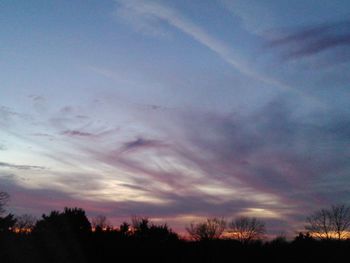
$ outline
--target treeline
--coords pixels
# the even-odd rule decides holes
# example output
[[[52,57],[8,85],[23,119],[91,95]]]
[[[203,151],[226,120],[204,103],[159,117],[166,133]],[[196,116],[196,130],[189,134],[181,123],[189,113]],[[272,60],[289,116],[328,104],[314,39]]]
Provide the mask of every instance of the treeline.
[[[143,217],[133,217],[130,222],[124,222],[118,227],[113,227],[105,216],[98,216],[89,221],[83,209],[79,208],[66,208],[62,211],[53,211],[37,220],[29,215],[16,216],[5,213],[5,206],[9,195],[0,192],[0,262],[106,262],[247,262],[267,261],[272,262],[335,262],[339,260],[345,261],[349,258],[350,244],[349,236],[350,228],[350,207],[343,205],[339,205],[317,211],[308,217],[306,221],[307,225],[305,231],[297,235],[293,240],[287,241],[285,237],[278,237],[269,241],[264,240],[266,230],[264,222],[256,218],[240,217],[227,222],[223,219],[215,218],[209,218],[205,221],[190,224],[186,229],[190,239],[183,239],[166,224],[156,224]]]

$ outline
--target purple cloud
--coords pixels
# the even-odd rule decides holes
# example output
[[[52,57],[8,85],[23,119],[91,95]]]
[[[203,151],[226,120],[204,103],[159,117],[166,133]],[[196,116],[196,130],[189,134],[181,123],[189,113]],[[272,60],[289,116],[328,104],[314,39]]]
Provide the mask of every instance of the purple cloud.
[[[173,110],[148,112],[146,131],[158,131],[156,140],[147,132],[133,140],[122,141],[113,133],[98,142],[92,141],[88,144],[81,145],[74,141],[70,142],[75,150],[82,153],[73,157],[64,165],[73,166],[77,163],[89,165],[93,162],[95,172],[99,167],[101,172],[86,175],[76,170],[69,173],[60,174],[50,170],[54,182],[60,187],[58,200],[53,200],[41,206],[48,209],[79,203],[91,213],[104,209],[106,214],[117,221],[122,220],[134,214],[141,214],[153,217],[175,218],[188,215],[204,217],[209,216],[230,216],[256,212],[276,227],[275,232],[282,231],[276,226],[295,225],[302,223],[306,211],[334,203],[340,196],[344,202],[350,199],[350,195],[347,190],[348,180],[345,173],[350,169],[348,162],[350,138],[350,124],[346,114],[330,112],[322,112],[307,116],[297,115],[298,103],[277,98],[255,112],[243,115],[239,112],[229,114],[197,111]],[[94,134],[81,135],[79,129],[67,129],[67,135],[88,137]],[[52,156],[56,158],[66,160],[66,156]],[[86,194],[91,191],[90,197],[86,199]],[[76,192],[72,197],[71,188]]]
[[[281,48],[283,57],[288,60],[311,56],[329,50],[342,47],[343,51],[349,50],[350,42],[350,24],[349,20],[344,22],[334,23],[319,25],[299,30],[293,33],[288,33],[284,36],[273,40],[267,44],[272,48]],[[342,52],[343,56],[346,56],[346,53]]]
[[[3,162],[0,162],[0,167],[11,168],[23,170],[30,170],[34,169],[37,170],[41,170],[46,169],[46,168],[42,166],[26,165],[20,165]]]
[[[157,140],[153,140],[145,139],[141,137],[138,138],[132,141],[125,142],[122,147],[122,151],[127,151],[139,149],[144,148],[163,147],[166,145],[162,142]]]
[[[90,137],[95,135],[93,134],[88,132],[84,132],[77,130],[66,130],[62,132],[63,135],[72,136],[72,137],[76,136],[81,137]]]

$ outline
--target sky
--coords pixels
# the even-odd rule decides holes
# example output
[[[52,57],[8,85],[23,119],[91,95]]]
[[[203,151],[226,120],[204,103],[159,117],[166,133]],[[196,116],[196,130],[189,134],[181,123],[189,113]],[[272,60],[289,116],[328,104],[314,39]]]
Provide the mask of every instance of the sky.
[[[90,217],[104,213],[115,226],[134,215],[146,216],[155,222],[166,222],[177,231],[184,231],[185,226],[209,217],[223,217],[229,219],[240,216],[258,217],[266,222],[269,233],[292,235],[304,228],[306,216],[313,211],[334,204],[350,202],[350,11],[350,2],[346,0],[194,0],[190,1],[124,0],[27,1],[3,0],[0,4],[0,188],[12,196],[7,210],[16,214],[30,213],[38,217],[50,211],[76,206],[84,208]]]

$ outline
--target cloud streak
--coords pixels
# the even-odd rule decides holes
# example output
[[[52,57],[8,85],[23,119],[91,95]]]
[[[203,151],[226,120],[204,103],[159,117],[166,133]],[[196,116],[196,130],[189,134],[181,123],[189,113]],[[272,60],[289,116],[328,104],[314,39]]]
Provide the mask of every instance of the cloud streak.
[[[122,13],[126,16],[143,16],[142,22],[147,22],[151,18],[153,25],[155,20],[161,21],[165,22],[191,37],[198,42],[208,48],[215,53],[241,73],[263,83],[274,86],[281,89],[286,90],[303,95],[299,91],[284,83],[276,79],[264,75],[252,69],[252,65],[247,64],[240,59],[234,53],[230,47],[221,41],[209,35],[206,31],[183,16],[175,10],[154,2],[149,1],[127,0],[114,0],[118,3]]]
[[[42,166],[26,165],[20,165],[3,162],[0,162],[0,167],[11,168],[11,169],[28,170],[41,170],[48,169]]]
[[[72,137],[76,136],[81,137],[88,137],[95,136],[92,133],[84,132],[77,130],[66,130],[62,132],[63,135],[72,136]]]
[[[299,30],[293,33],[290,33],[285,36],[270,41],[268,45],[272,48],[278,47],[284,49],[284,58],[288,60],[312,56],[316,55],[323,52],[337,48],[349,49],[350,43],[350,21],[344,21],[346,22],[330,23],[321,25],[313,26]]]
[[[248,116],[241,116],[237,114],[190,113],[182,112],[181,117],[172,115],[160,120],[162,127],[170,127],[162,131],[174,139],[172,150],[176,156],[176,160],[182,160],[191,169],[199,171],[202,179],[193,181],[191,185],[200,186],[204,181],[207,186],[218,181],[234,190],[242,189],[242,193],[251,196],[257,206],[271,202],[275,203],[273,210],[285,206],[290,208],[289,213],[296,215],[303,214],[303,209],[310,209],[314,207],[321,207],[337,202],[339,195],[344,202],[350,200],[350,196],[346,191],[347,180],[346,175],[350,167],[347,160],[350,153],[347,147],[350,143],[349,130],[350,124],[346,117],[340,113],[330,112],[326,114],[327,118],[321,113],[311,116],[298,116],[295,112],[298,106],[290,101],[276,99],[255,113]],[[171,119],[172,124],[166,125],[166,119]],[[231,196],[240,196],[240,190]],[[218,192],[224,193],[220,185]],[[335,198],[334,191],[338,193]]]
[[[277,98],[253,113],[243,115],[239,112],[229,114],[188,110],[146,111],[139,109],[138,124],[152,131],[157,131],[157,140],[148,133],[123,139],[109,141],[112,137],[104,137],[105,142],[92,140],[87,143],[82,144],[75,140],[68,141],[69,147],[75,150],[75,154],[56,152],[56,158],[69,159],[65,171],[48,171],[45,182],[39,180],[38,188],[55,189],[62,192],[59,203],[54,200],[49,204],[43,204],[44,207],[74,204],[81,200],[81,204],[95,212],[102,207],[109,211],[108,216],[115,218],[124,218],[134,214],[143,214],[156,217],[176,218],[194,216],[200,217],[213,215],[230,217],[236,215],[247,214],[277,221],[282,225],[292,221],[295,226],[299,223],[305,211],[333,203],[340,198],[345,201],[350,199],[347,187],[346,173],[350,168],[348,163],[350,124],[346,116],[339,113],[319,113],[311,116],[297,116],[298,102]],[[0,167],[20,170],[42,169],[37,166],[19,165],[1,162]],[[18,187],[22,187],[28,183],[14,178],[12,183]]]
[[[145,139],[141,137],[137,138],[137,139],[130,141],[124,143],[122,148],[122,152],[127,151],[141,149],[159,147],[164,147],[165,145],[164,143],[158,140],[153,140]]]

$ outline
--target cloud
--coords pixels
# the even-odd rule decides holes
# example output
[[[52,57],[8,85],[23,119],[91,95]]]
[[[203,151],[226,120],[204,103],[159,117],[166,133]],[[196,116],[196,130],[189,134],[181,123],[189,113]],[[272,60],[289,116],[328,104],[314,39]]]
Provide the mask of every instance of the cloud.
[[[166,145],[162,142],[157,140],[153,140],[145,139],[141,137],[138,138],[132,141],[125,142],[122,147],[122,151],[127,151],[139,149],[159,147],[163,147]]]
[[[75,117],[79,119],[89,119],[89,117],[85,115],[76,115]]]
[[[20,112],[9,107],[0,105],[0,126],[2,131],[8,131],[15,126],[20,123],[27,122],[29,122],[33,120],[32,116],[29,114]]]
[[[3,122],[5,123],[12,120],[12,119],[18,117],[16,118],[21,118],[23,119],[28,118],[28,115],[23,114],[15,111],[8,107],[4,106],[0,106],[0,125],[2,121]]]
[[[29,95],[28,98],[30,98],[32,101],[37,102],[41,102],[45,100],[46,99],[42,96],[38,95],[31,94],[33,95]]]
[[[203,195],[183,195],[175,192],[171,193],[164,193],[168,198],[172,200],[169,204],[160,204],[141,201],[129,200],[114,201],[102,200],[98,198],[86,198],[56,189],[33,189],[24,187],[7,177],[0,177],[0,183],[2,186],[2,190],[10,194],[11,198],[9,209],[16,213],[33,213],[37,216],[53,210],[61,210],[65,207],[81,207],[85,209],[90,217],[91,216],[102,213],[109,217],[114,219],[115,224],[120,223],[124,220],[129,220],[132,215],[142,215],[154,218],[172,218],[186,216],[195,214],[205,216],[209,214],[221,216],[244,211],[245,207],[251,206],[251,201],[239,201],[239,200],[223,202],[218,204],[211,201]],[[183,223],[175,222],[176,229],[181,231],[184,227]]]
[[[41,137],[51,137],[53,136],[47,133],[42,133],[39,132],[31,134],[34,136]]]
[[[272,215],[276,218],[288,221],[286,214],[298,214],[311,207],[329,203],[331,196],[322,185],[330,179],[328,173],[336,172],[333,167],[337,166],[346,169],[345,157],[338,154],[337,158],[328,159],[329,155],[324,156],[316,147],[323,147],[322,143],[332,136],[338,143],[340,148],[331,150],[335,152],[344,151],[342,144],[346,138],[347,131],[343,129],[347,125],[343,118],[338,118],[337,125],[333,122],[318,124],[309,123],[295,116],[296,104],[278,98],[251,115],[207,113],[192,111],[179,111],[153,112],[154,119],[149,115],[146,122],[160,133],[170,138],[167,147],[161,147],[164,140],[144,139],[146,136],[122,143],[119,149],[97,149],[89,150],[92,159],[121,171],[116,178],[121,179],[120,174],[126,173],[128,182],[119,184],[144,198],[143,202],[132,197],[123,203],[117,202],[123,206],[128,204],[139,212],[146,213],[146,208],[155,216],[157,212],[165,216],[189,214],[203,216],[224,214],[230,216],[253,211],[258,217],[267,217]],[[126,156],[120,149],[137,149]],[[341,127],[336,133],[331,127]],[[152,197],[157,202],[149,201],[147,197]],[[341,177],[338,172],[333,176]],[[325,144],[326,149],[331,144]],[[145,209],[135,209],[139,206]],[[256,210],[246,210],[252,207]],[[124,207],[124,211],[131,211]],[[334,187],[340,189],[339,185]],[[344,198],[348,198],[345,193]]]
[[[226,178],[233,177],[258,191],[277,195],[288,204],[300,202],[305,204],[312,200],[316,202],[328,202],[333,198],[326,184],[336,184],[340,192],[342,187],[342,183],[337,184],[334,180],[344,181],[344,172],[348,171],[350,167],[346,160],[349,153],[347,146],[350,142],[348,135],[349,122],[335,114],[332,120],[315,123],[296,118],[292,109],[283,102],[276,102],[271,103],[259,112],[246,118],[232,117],[223,118],[219,116],[210,118],[204,118],[203,123],[193,123],[190,141],[203,151],[211,152],[212,158],[206,161]],[[216,136],[211,138],[205,135],[212,133],[213,128],[216,132]],[[344,201],[350,200],[349,194]],[[199,136],[199,128],[203,135]],[[342,127],[340,130],[334,127]]]
[[[27,97],[31,100],[32,105],[36,112],[40,114],[44,112],[47,112],[49,108],[47,104],[47,99],[40,95],[32,94]]]
[[[283,36],[270,41],[268,45],[272,48],[278,47],[282,49],[283,57],[288,60],[312,56],[331,50],[338,48],[349,51],[350,41],[350,21],[343,21],[345,22],[331,23],[313,26],[297,30],[292,33],[288,33]]]
[[[10,168],[13,169],[11,168],[22,170],[43,170],[47,168],[42,166],[26,165],[20,165],[3,162],[0,162],[0,167]]]
[[[34,213],[37,217],[44,213],[48,213],[53,210],[61,210],[65,207],[82,207],[91,213],[100,213],[105,212],[108,210],[103,208],[104,204],[99,202],[89,201],[74,197],[68,193],[58,190],[48,189],[28,188],[18,184],[16,181],[12,181],[10,177],[0,177],[1,190],[6,191],[11,197],[8,209],[17,214],[30,213]],[[110,204],[106,203],[109,207]]]
[[[249,196],[252,202],[251,206],[264,207],[272,205],[268,208],[275,212],[283,209],[292,217],[298,215],[305,215],[305,211],[339,202],[339,197],[344,202],[350,201],[350,195],[346,190],[349,181],[347,177],[350,166],[348,161],[350,140],[349,131],[350,123],[346,115],[339,112],[323,111],[300,115],[298,102],[286,99],[277,98],[250,115],[237,113],[223,114],[209,112],[187,111],[179,111],[170,115],[166,113],[158,114],[153,123],[155,128],[173,139],[168,154],[160,153],[165,156],[171,155],[173,160],[186,166],[187,170],[182,173],[174,171],[168,176],[162,176],[162,171],[154,178],[154,171],[141,169],[145,164],[139,163],[138,167],[142,173],[157,181],[166,182],[171,188],[172,182],[169,178],[175,177],[176,189],[184,189],[184,195],[192,193],[201,188],[205,189],[218,182],[211,194],[223,198],[219,203],[225,200],[225,186],[233,191],[229,195],[234,200]],[[210,195],[203,195],[203,199],[210,200]],[[281,217],[288,221],[282,212]],[[131,161],[127,169],[131,169]]]
[[[62,132],[63,135],[72,136],[72,137],[76,136],[81,137],[89,137],[94,136],[94,134],[86,132],[84,132],[76,130],[66,130]]]
[[[252,65],[243,61],[233,49],[225,43],[210,35],[201,27],[197,25],[185,17],[176,10],[152,1],[126,0],[114,0],[118,3],[117,10],[117,15],[123,13],[122,18],[132,18],[139,17],[143,18],[139,22],[143,25],[158,25],[162,22],[174,27],[189,36],[215,53],[241,73],[263,83],[285,90],[291,91],[296,93],[300,93],[288,85],[278,80],[260,73],[254,70]]]
[[[109,216],[118,220],[136,214],[170,218],[203,217],[216,215],[229,217],[242,214],[251,214],[271,220],[277,220],[282,226],[288,223],[295,225],[300,224],[306,211],[338,202],[340,197],[344,202],[350,200],[350,196],[347,190],[349,165],[348,161],[350,140],[350,123],[346,113],[325,111],[306,114],[300,112],[300,102],[278,97],[253,113],[234,112],[230,113],[219,113],[185,109],[147,110],[137,107],[137,134],[130,140],[122,139],[118,136],[103,137],[103,140],[91,140],[87,143],[81,144],[73,140],[66,141],[67,146],[75,152],[66,151],[56,152],[52,158],[62,159],[63,171],[51,171],[42,178],[33,176],[33,180],[37,180],[35,184],[14,178],[13,183],[18,187],[37,187],[37,190],[28,191],[23,203],[36,210],[40,209],[39,205],[30,205],[27,201],[30,195],[36,196],[35,191],[44,195],[55,191],[61,193],[47,203],[41,202],[43,209],[50,209],[79,204],[92,213],[101,209]],[[39,169],[39,166],[20,165],[1,162],[0,167],[22,170]],[[184,219],[178,219],[177,225],[189,223]],[[65,131],[80,131],[80,129],[68,129]],[[47,188],[46,192],[40,188]]]

